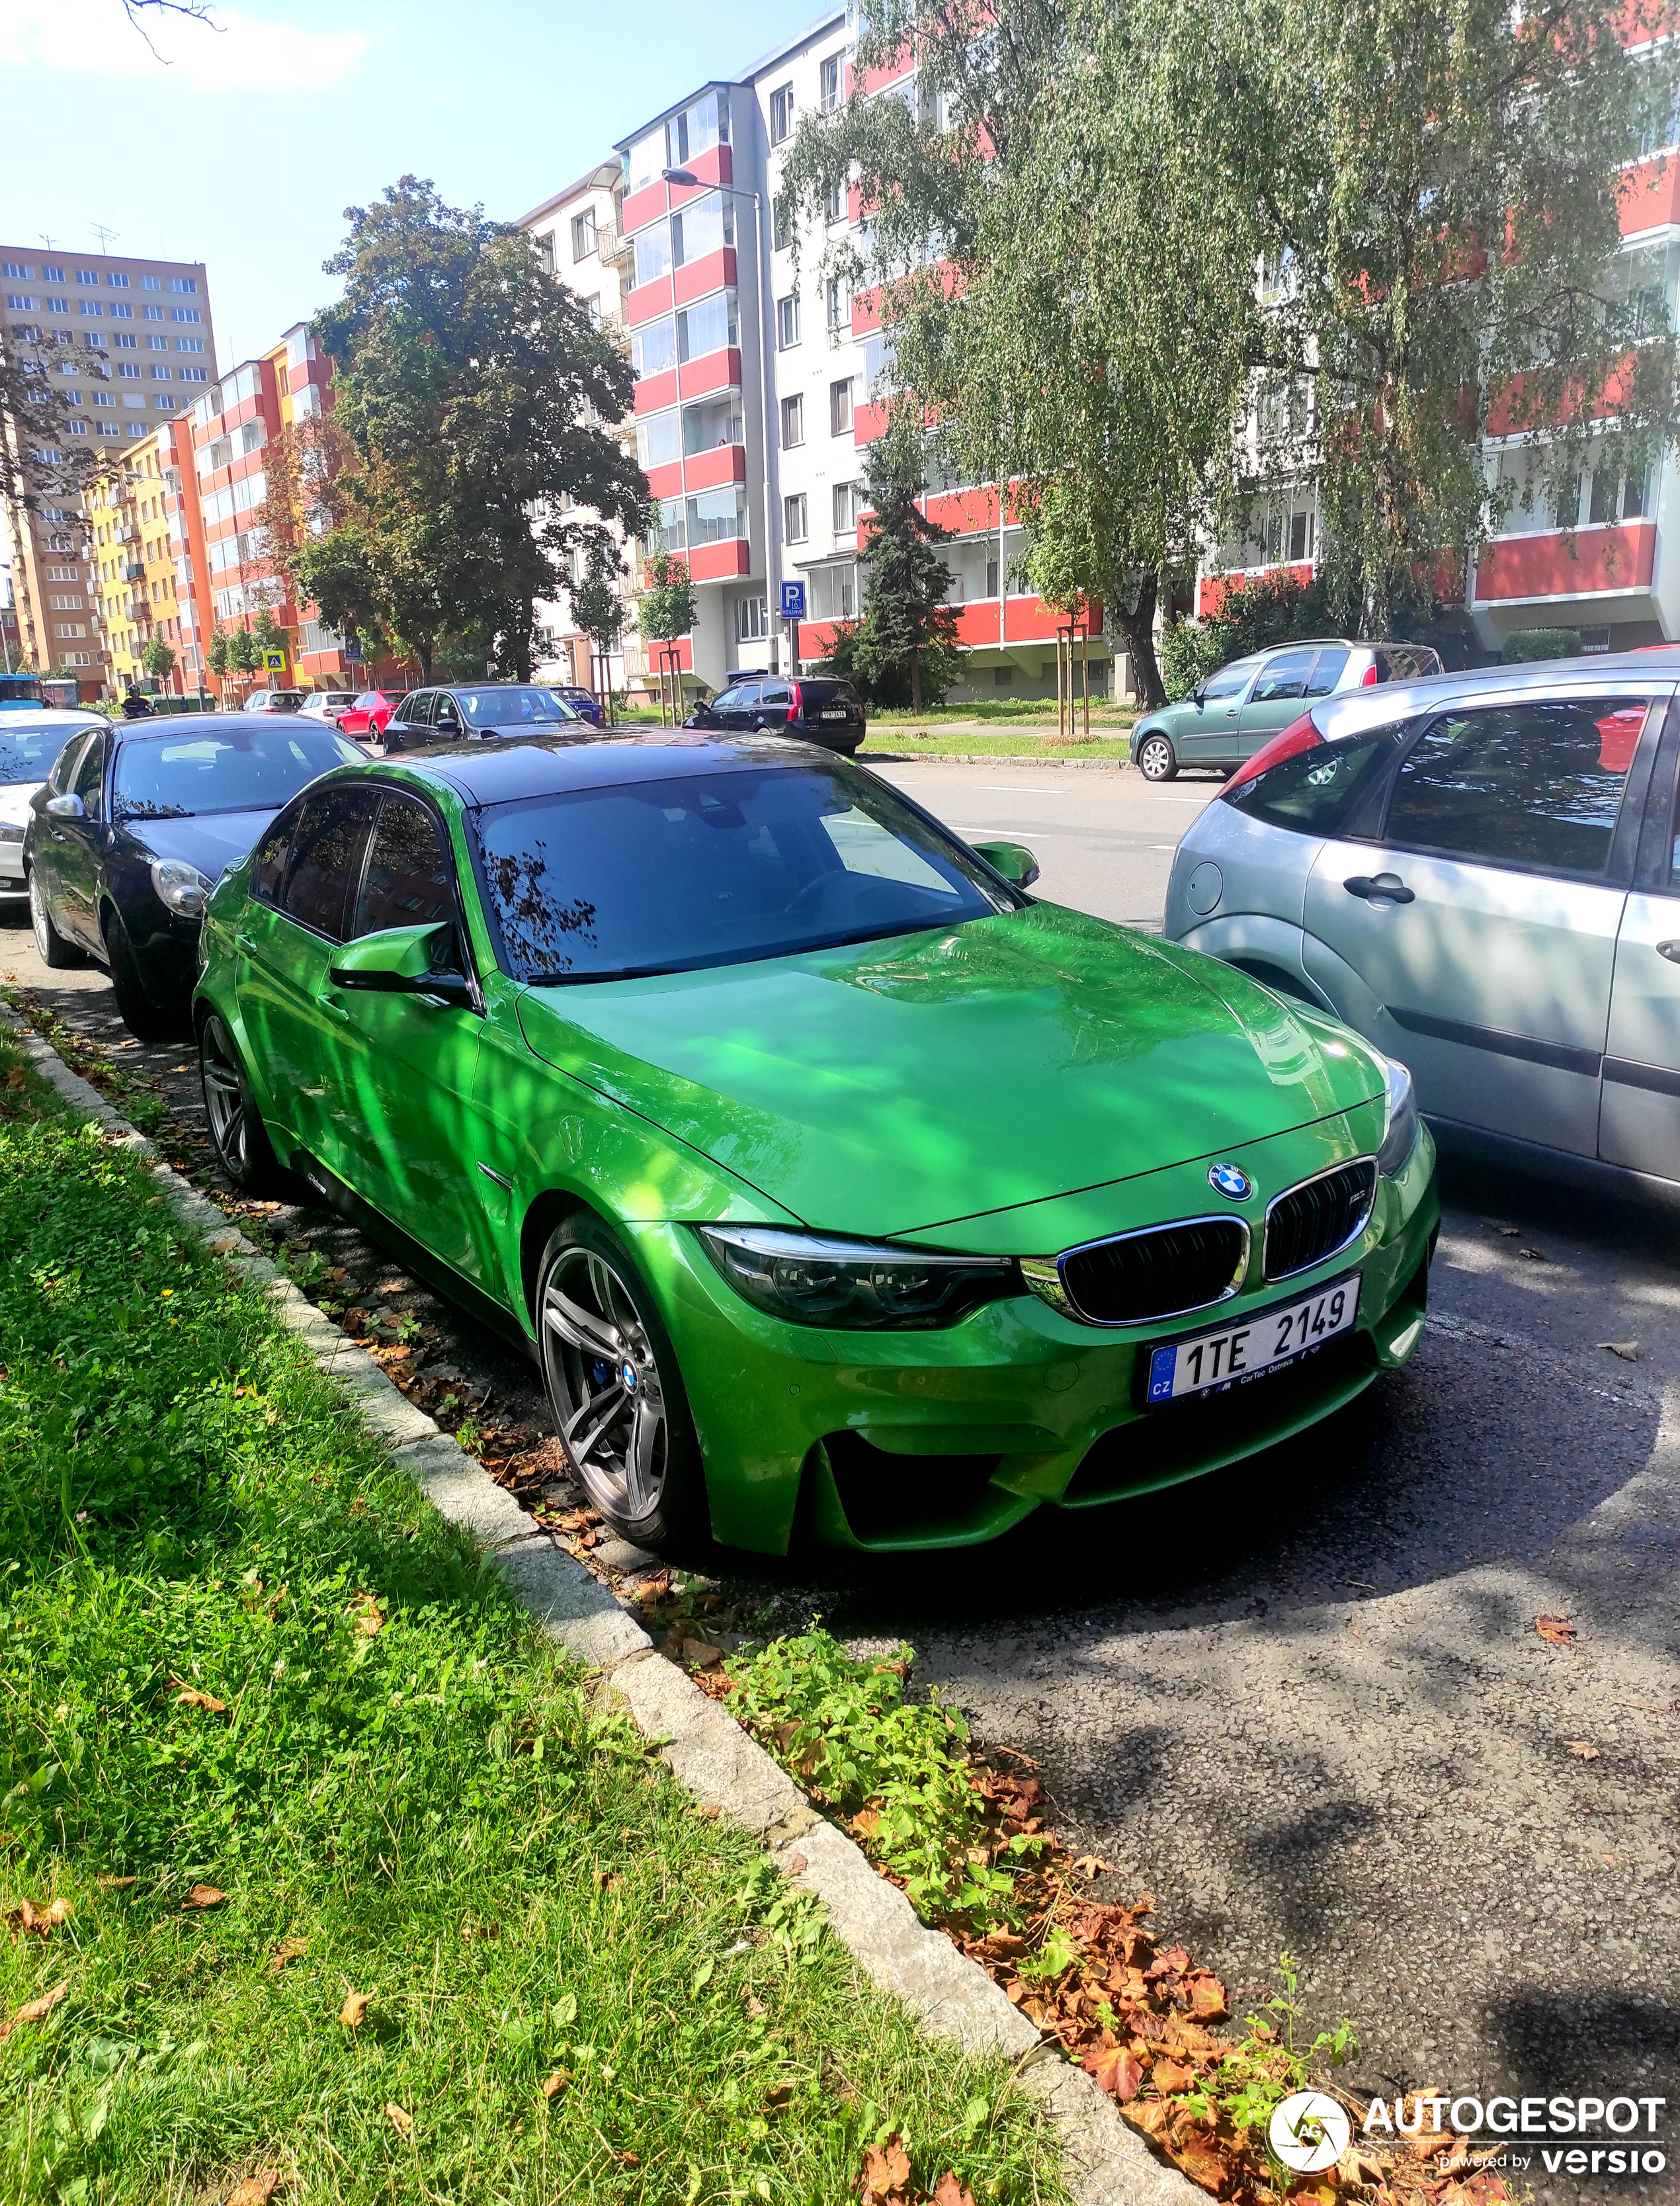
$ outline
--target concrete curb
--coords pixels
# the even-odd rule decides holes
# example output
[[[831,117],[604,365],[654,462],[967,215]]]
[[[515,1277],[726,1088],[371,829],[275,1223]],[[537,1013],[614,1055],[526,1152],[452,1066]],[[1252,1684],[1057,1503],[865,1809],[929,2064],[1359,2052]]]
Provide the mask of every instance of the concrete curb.
[[[554,1544],[468,1453],[406,1398],[370,1355],[350,1342],[130,1124],[5,1005],[0,1013],[24,1053],[70,1107],[146,1158],[173,1213],[236,1274],[263,1289],[279,1315],[446,1520],[465,1528],[544,1633],[575,1660],[603,1673],[603,1690],[623,1708],[696,1801],[762,1839],[782,1874],[822,1899],[832,1930],[870,1981],[910,2007],[929,2035],[953,2039],[968,2052],[1000,2052],[1016,2059],[1018,2081],[1051,2122],[1078,2206],[1206,2206],[1206,2195],[1177,2171],[1160,2163],[1087,2075],[1063,2059],[983,1970],[944,1935],[921,1924],[902,1892],[877,1875],[857,1845],[819,1816],[783,1768],[682,1669],[655,1652],[647,1634],[577,1559]]]

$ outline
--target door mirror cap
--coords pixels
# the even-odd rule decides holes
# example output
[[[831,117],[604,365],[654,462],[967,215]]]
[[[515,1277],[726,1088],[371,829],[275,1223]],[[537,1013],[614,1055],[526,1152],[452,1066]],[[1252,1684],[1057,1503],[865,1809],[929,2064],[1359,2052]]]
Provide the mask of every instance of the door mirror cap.
[[[45,804],[44,809],[48,815],[60,820],[83,820],[87,816],[84,802],[79,796],[70,793],[51,797]]]
[[[432,925],[390,929],[366,936],[339,947],[329,975],[333,984],[342,989],[382,993],[402,993],[429,997],[456,1007],[471,1008],[474,1000],[470,985],[461,972],[435,968],[434,957],[450,953],[451,930]]]
[[[972,846],[978,855],[1010,885],[1023,891],[1030,887],[1040,877],[1040,867],[1034,853],[1026,846],[1010,841],[976,843]]]

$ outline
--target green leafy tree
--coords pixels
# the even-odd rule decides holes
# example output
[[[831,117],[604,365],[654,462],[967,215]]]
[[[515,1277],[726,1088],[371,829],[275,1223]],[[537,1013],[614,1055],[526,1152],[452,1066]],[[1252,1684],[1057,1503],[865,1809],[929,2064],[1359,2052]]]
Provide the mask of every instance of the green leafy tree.
[[[225,678],[233,670],[231,653],[233,638],[218,623],[212,630],[206,649],[206,662],[209,671],[219,680]]]
[[[286,634],[270,607],[265,605],[259,608],[250,619],[250,634],[261,652],[284,651],[286,647]]]
[[[610,659],[620,642],[626,620],[626,608],[617,585],[623,572],[622,562],[601,546],[592,546],[581,579],[570,587],[570,602],[573,618],[606,664],[604,669],[608,717],[611,718],[612,702]]]
[[[926,486],[925,442],[920,419],[911,408],[902,407],[894,411],[885,432],[867,448],[864,471],[866,501],[872,510],[859,562],[863,578],[864,605],[849,648],[871,683],[892,683],[907,686],[912,711],[942,702],[962,662],[957,643],[957,615],[947,600],[953,577],[935,548],[953,533],[929,518],[917,503]]]
[[[146,646],[141,656],[141,665],[146,673],[156,681],[166,681],[175,670],[177,661],[176,653],[170,645],[161,637],[153,637]]]
[[[242,627],[231,632],[229,642],[228,656],[229,670],[241,677],[251,677],[262,670],[262,647],[250,629]]]
[[[697,599],[686,562],[677,555],[660,550],[649,556],[646,566],[646,587],[637,606],[638,629],[651,642],[668,645],[692,633],[699,617]],[[659,669],[662,712],[664,695],[665,669],[661,660]],[[680,715],[680,685],[672,700],[673,712]]]
[[[313,328],[336,361],[337,415],[354,458],[342,498],[358,534],[353,549],[378,618],[391,634],[421,648],[442,634],[489,628],[503,671],[530,679],[535,599],[557,595],[569,554],[642,526],[646,481],[610,426],[629,411],[633,385],[629,359],[573,293],[548,273],[527,232],[444,204],[428,182],[406,175],[373,206],[346,210],[351,232],[326,271],[345,278],[343,299],[318,315]],[[328,618],[327,599],[310,590]]]

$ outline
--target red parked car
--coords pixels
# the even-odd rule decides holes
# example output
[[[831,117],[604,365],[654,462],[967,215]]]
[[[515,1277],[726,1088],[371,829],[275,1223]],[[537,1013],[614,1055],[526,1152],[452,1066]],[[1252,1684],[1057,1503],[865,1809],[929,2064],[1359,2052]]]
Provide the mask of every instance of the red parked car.
[[[338,715],[337,724],[342,734],[366,740],[375,735],[382,736],[394,712],[407,692],[390,689],[373,689],[359,693],[349,707]]]

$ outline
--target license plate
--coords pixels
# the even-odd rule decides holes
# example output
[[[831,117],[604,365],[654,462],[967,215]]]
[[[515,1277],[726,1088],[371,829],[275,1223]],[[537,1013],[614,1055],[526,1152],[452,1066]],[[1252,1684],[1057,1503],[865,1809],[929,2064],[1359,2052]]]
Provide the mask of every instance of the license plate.
[[[845,710],[826,710],[819,712],[818,718],[826,721],[836,721],[849,719],[849,715]]]
[[[1296,1302],[1271,1307],[1236,1325],[1155,1348],[1150,1356],[1147,1401],[1153,1404],[1227,1389],[1293,1362],[1354,1327],[1357,1313],[1361,1276],[1355,1272]]]

